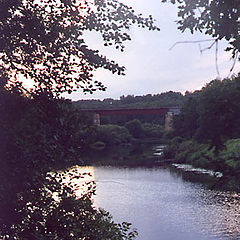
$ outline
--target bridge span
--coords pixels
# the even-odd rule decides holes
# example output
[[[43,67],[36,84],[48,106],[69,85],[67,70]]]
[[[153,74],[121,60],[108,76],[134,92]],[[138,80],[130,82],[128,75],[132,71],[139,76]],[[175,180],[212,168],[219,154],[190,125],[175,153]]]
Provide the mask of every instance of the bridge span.
[[[80,112],[91,113],[93,113],[93,124],[96,125],[100,125],[100,117],[101,115],[108,116],[112,116],[133,115],[165,115],[165,129],[168,130],[172,129],[172,120],[174,115],[179,115],[180,111],[180,107],[161,107],[157,108],[121,108],[101,109],[80,109]]]

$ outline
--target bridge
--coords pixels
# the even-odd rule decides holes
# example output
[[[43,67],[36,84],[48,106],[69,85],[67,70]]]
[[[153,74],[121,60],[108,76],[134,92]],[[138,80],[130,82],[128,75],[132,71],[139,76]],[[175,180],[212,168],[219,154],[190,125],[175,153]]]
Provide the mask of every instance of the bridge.
[[[180,111],[180,107],[161,107],[157,108],[125,108],[97,109],[80,109],[80,112],[89,113],[93,113],[93,124],[96,125],[100,125],[100,117],[101,115],[105,116],[109,116],[134,115],[165,115],[165,129],[168,130],[172,129],[172,120],[174,115],[179,115]]]

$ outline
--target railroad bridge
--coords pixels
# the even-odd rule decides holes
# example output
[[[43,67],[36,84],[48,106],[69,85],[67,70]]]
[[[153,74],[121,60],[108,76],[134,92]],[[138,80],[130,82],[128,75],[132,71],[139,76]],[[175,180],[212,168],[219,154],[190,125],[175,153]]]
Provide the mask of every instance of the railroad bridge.
[[[165,115],[165,129],[168,130],[172,129],[172,120],[174,115],[179,115],[180,111],[180,107],[160,107],[158,108],[125,108],[119,109],[121,108],[111,109],[82,109],[79,111],[87,113],[93,113],[93,124],[96,125],[100,125],[100,115],[109,116],[136,115]]]

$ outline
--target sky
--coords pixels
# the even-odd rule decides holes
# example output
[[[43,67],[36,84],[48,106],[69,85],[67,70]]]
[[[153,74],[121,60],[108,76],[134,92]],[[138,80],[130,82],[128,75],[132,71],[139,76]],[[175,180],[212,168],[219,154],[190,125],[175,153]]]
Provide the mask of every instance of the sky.
[[[104,47],[101,38],[98,34],[91,32],[86,35],[86,42],[91,48],[100,50],[102,54],[126,67],[126,76],[118,76],[106,70],[101,69],[94,72],[95,79],[102,82],[107,88],[106,92],[101,91],[97,91],[93,94],[88,94],[84,95],[81,90],[69,95],[64,96],[73,100],[88,99],[99,99],[112,98],[117,99],[121,96],[125,95],[135,95],[158,94],[164,92],[171,91],[182,92],[198,90],[212,80],[218,78],[222,79],[228,76],[233,63],[230,53],[223,51],[227,45],[226,42],[219,42],[218,59],[218,65],[220,76],[217,75],[215,60],[215,48],[205,51],[201,54],[199,50],[199,44],[188,43],[182,44],[177,44],[173,49],[169,50],[176,42],[183,41],[195,41],[208,39],[211,37],[198,33],[192,34],[189,32],[181,33],[177,28],[176,19],[177,21],[177,10],[176,6],[168,3],[161,3],[160,0],[121,0],[125,3],[134,8],[137,12],[146,15],[152,14],[156,21],[156,25],[160,27],[161,31],[150,31],[134,26],[130,29],[130,33],[132,40],[125,44],[125,51],[121,52],[111,47]],[[205,42],[200,44],[202,49],[209,46],[212,42]],[[238,73],[240,64],[236,64],[233,72]]]

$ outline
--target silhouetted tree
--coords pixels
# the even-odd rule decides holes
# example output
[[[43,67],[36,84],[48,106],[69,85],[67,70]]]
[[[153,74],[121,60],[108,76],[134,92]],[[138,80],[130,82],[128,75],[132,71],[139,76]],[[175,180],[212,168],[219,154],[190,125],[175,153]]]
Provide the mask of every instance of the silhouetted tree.
[[[234,58],[240,49],[240,43],[239,30],[240,24],[239,20],[240,10],[239,5],[239,1],[233,0],[216,0],[212,1],[206,0],[195,0],[191,1],[187,0],[162,0],[162,2],[170,2],[178,6],[178,27],[182,32],[188,29],[193,33],[195,31],[199,31],[216,39],[217,40],[225,39],[229,44],[229,47],[225,50],[231,51]]]
[[[67,92],[71,93],[73,89],[81,88],[85,91],[94,92],[96,89],[105,90],[105,87],[98,81],[93,79],[92,71],[98,68],[104,68],[109,70],[113,73],[124,74],[124,67],[120,66],[115,62],[108,59],[96,50],[91,49],[86,45],[83,33],[87,31],[94,31],[99,32],[103,39],[104,45],[115,45],[117,49],[124,50],[124,41],[130,40],[130,36],[127,31],[131,25],[135,23],[139,26],[146,27],[150,30],[154,30],[158,29],[153,23],[152,17],[146,18],[136,14],[132,8],[115,0],[99,0],[91,1],[71,0],[51,1],[53,0],[39,1],[29,0],[25,1],[17,0],[12,1],[11,0],[0,1],[0,43],[1,67],[3,67],[9,78],[8,84],[24,89],[19,83],[21,77],[35,82],[33,89],[37,91],[44,89],[51,91],[58,95],[62,92]]]

